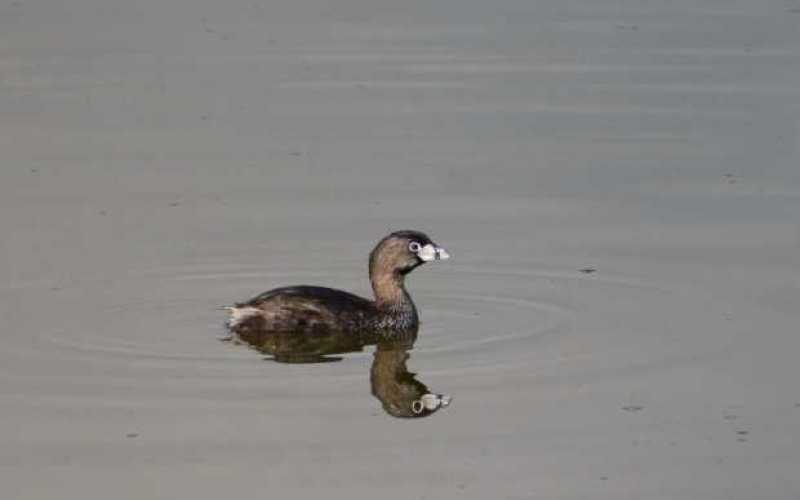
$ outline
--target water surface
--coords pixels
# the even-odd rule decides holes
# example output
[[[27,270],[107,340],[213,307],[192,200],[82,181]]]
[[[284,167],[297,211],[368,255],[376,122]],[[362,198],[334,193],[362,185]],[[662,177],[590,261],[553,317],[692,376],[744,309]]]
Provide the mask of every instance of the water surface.
[[[249,2],[78,0],[60,5],[23,0],[0,3],[0,343],[0,477],[7,498],[217,498],[230,496],[432,498],[623,498],[784,499],[800,496],[797,304],[800,299],[800,180],[797,118],[800,114],[800,15],[792,1],[652,3],[567,0],[476,2],[297,1],[274,6]],[[368,296],[367,253],[390,229],[421,229],[454,253],[453,261],[415,271],[408,283],[423,323],[410,354],[368,346],[333,363],[275,363],[248,349],[220,344],[223,316],[217,307],[274,287],[295,284],[327,285]],[[455,396],[449,408],[425,419],[394,419],[371,393],[370,367],[390,352],[387,365],[414,371],[428,388]]]

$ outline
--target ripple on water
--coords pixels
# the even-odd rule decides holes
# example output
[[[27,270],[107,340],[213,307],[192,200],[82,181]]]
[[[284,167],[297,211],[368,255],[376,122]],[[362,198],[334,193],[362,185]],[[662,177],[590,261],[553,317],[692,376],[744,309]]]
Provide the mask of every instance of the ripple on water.
[[[596,304],[625,304],[635,300],[647,307],[658,306],[666,295],[698,299],[696,291],[682,290],[605,270],[589,274],[580,272],[580,265],[572,269],[556,268],[533,264],[525,265],[515,262],[504,265],[484,264],[465,269],[463,265],[449,268],[434,289],[419,292],[423,321],[418,349],[421,358],[429,356],[438,358],[437,372],[451,374],[489,370],[500,372],[513,369],[535,370],[540,367],[571,361],[601,357],[613,350],[626,350],[630,348],[630,335],[623,341],[611,335],[606,343],[598,342],[596,331],[609,328],[604,325],[581,327],[589,309],[596,308]],[[609,317],[615,322],[621,316],[615,312]],[[597,301],[590,300],[590,296],[600,297]]]
[[[118,364],[156,371],[183,369],[189,374],[219,373],[244,364],[280,377],[274,368],[250,364],[259,354],[243,348],[234,349],[217,341],[225,316],[220,306],[255,294],[265,289],[291,282],[332,284],[352,281],[349,271],[322,273],[284,267],[279,270],[261,267],[200,267],[155,269],[135,275],[123,282],[87,282],[75,284],[82,299],[72,307],[87,309],[67,317],[56,327],[35,333],[34,349],[54,359],[70,359],[108,367]],[[485,369],[500,370],[557,362],[567,355],[559,350],[560,343],[585,333],[575,332],[575,323],[582,313],[579,297],[587,291],[619,297],[656,298],[676,291],[604,270],[586,276],[577,269],[550,268],[533,264],[513,266],[480,264],[468,269],[464,264],[438,269],[435,286],[414,283],[411,287],[424,323],[413,356],[415,361],[437,371],[454,374]],[[345,356],[349,358],[369,356],[368,352]],[[600,354],[582,351],[580,355],[591,356]],[[342,376],[354,376],[350,370],[344,370]],[[615,348],[610,342],[603,349]]]

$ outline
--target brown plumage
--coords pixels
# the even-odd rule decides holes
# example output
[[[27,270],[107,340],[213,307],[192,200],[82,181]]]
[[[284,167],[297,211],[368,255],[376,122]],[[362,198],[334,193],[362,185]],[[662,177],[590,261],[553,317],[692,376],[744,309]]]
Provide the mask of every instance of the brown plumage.
[[[296,286],[273,289],[228,309],[231,316],[228,322],[229,329],[245,342],[257,346],[265,332],[285,332],[324,333],[334,331],[357,332],[383,330],[415,331],[418,327],[418,316],[414,304],[404,286],[405,276],[418,266],[428,261],[450,258],[446,251],[432,242],[425,234],[415,231],[397,231],[382,239],[371,252],[369,262],[369,275],[375,297],[373,301],[340,290],[311,286]]]

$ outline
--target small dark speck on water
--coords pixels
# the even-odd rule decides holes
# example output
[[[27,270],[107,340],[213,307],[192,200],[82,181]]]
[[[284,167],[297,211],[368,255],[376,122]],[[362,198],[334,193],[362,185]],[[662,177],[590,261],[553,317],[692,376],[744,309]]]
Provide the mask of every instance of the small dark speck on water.
[[[180,203],[178,202],[170,202],[169,205],[171,207],[176,207],[180,205]]]
[[[609,478],[606,476],[602,476],[601,475],[600,480],[605,481],[607,481]]]
[[[38,171],[39,170],[35,168],[31,168],[30,171],[32,173],[37,173]]]
[[[139,434],[135,432],[131,432],[126,434],[126,438],[135,438],[139,436]]]
[[[630,406],[626,406],[622,407],[622,410],[633,413],[634,412],[638,412],[644,409],[644,407],[643,406],[635,405],[628,405]]]
[[[102,216],[106,216],[108,212],[105,210],[101,210],[97,213]]]
[[[579,270],[582,273],[586,274],[590,274],[596,272],[596,269],[594,268],[590,268],[586,267],[588,268],[583,268]]]
[[[739,430],[741,431],[736,431],[737,435],[744,436],[748,435],[749,433],[749,431],[743,430]]]

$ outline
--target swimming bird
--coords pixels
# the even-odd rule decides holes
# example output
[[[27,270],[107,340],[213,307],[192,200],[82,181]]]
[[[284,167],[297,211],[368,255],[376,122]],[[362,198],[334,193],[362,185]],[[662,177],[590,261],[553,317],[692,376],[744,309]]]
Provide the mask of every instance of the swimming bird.
[[[265,333],[282,332],[324,333],[334,331],[354,332],[383,330],[394,332],[417,332],[419,320],[416,308],[405,286],[405,276],[424,263],[450,258],[449,253],[422,232],[410,230],[395,231],[379,241],[369,255],[369,276],[374,294],[374,300],[363,298],[345,291],[324,287],[302,285],[278,288],[267,291],[251,299],[226,308],[230,315],[227,325],[232,334],[251,344],[258,344],[258,338]]]

